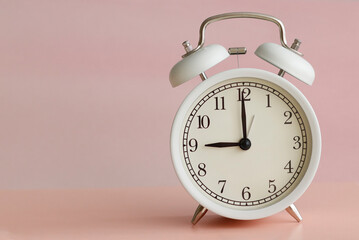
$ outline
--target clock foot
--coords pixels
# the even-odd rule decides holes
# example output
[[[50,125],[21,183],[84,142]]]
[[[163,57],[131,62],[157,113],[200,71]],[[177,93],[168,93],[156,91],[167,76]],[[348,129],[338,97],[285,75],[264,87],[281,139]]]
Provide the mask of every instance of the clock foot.
[[[205,214],[206,214],[208,209],[204,208],[202,205],[198,205],[198,206],[191,221],[194,226]]]
[[[287,208],[286,209],[286,210],[293,218],[297,220],[297,222],[301,222],[302,220],[302,218],[299,212],[295,206],[296,205],[292,204]]]

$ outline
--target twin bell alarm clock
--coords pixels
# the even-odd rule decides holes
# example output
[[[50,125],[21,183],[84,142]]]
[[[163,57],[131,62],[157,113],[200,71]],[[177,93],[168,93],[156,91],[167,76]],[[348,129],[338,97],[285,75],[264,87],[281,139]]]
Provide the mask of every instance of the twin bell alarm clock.
[[[287,45],[284,24],[276,18],[265,14],[246,12],[237,12],[217,15],[207,18],[201,25],[198,45],[193,49],[188,41],[182,43],[186,51],[182,59],[171,69],[169,78],[172,86],[176,87],[199,75],[203,81],[192,90],[180,106],[173,122],[171,134],[171,153],[174,166],[179,179],[187,191],[199,204],[191,221],[195,225],[208,210],[227,218],[247,220],[263,218],[285,210],[299,222],[302,219],[294,203],[307,189],[316,173],[321,153],[321,137],[319,125],[315,114],[308,100],[296,87],[283,77],[286,73],[311,86],[315,77],[314,69],[302,56],[298,49],[301,42],[296,39],[290,47]],[[279,68],[278,74],[255,68],[238,68],[222,72],[210,77],[206,76],[205,71],[228,58],[230,55],[245,54],[247,49],[243,47],[227,49],[219,44],[205,45],[205,29],[210,23],[233,18],[249,18],[269,21],[279,26],[280,44],[265,43],[256,48],[255,55]]]

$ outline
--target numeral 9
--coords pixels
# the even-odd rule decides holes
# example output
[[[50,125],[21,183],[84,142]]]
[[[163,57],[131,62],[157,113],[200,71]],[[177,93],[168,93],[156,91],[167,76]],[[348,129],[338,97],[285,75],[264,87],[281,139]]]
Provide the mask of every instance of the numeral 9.
[[[194,152],[196,151],[198,147],[198,143],[196,139],[194,138],[193,138],[189,140],[188,145],[191,147],[190,152]]]

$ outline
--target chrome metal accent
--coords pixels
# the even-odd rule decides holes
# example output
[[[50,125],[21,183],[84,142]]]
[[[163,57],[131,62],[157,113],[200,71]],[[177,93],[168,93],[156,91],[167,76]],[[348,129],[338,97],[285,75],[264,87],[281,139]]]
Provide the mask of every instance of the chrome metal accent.
[[[229,48],[228,51],[229,54],[232,55],[246,54],[247,50],[245,47],[238,47],[234,48]]]
[[[297,51],[299,49],[301,42],[299,39],[295,39],[291,46],[291,49],[293,49]],[[279,76],[283,77],[285,73],[285,71],[281,69],[280,69],[278,73]]]
[[[280,69],[278,73],[279,76],[283,77],[286,72],[284,70]]]
[[[302,55],[302,54],[294,49],[291,49],[287,44],[287,42],[285,34],[285,29],[283,23],[278,19],[272,16],[260,13],[250,12],[234,12],[232,13],[228,13],[211,16],[203,21],[200,27],[199,34],[199,39],[197,47],[184,55],[185,56],[187,56],[195,52],[200,49],[204,45],[205,39],[205,30],[207,26],[211,23],[218,21],[235,18],[251,18],[269,21],[274,23],[279,27],[280,37],[280,41],[282,46],[300,55]]]
[[[301,42],[299,39],[295,39],[291,46],[291,49],[298,50],[300,46]]]
[[[201,72],[203,73],[199,73],[201,74],[199,75],[202,80],[203,81],[207,79],[207,77],[205,73],[206,72]]]
[[[199,222],[202,217],[207,213],[208,209],[204,208],[202,205],[198,205],[198,206],[191,221],[193,225],[194,225]]]
[[[192,48],[193,49],[191,44],[190,41],[187,40],[183,42],[182,45],[185,49],[186,53],[190,52],[191,50],[192,52]]]
[[[298,222],[301,222],[303,218],[301,216],[299,212],[295,206],[296,205],[292,204],[287,208],[286,207],[286,211]]]

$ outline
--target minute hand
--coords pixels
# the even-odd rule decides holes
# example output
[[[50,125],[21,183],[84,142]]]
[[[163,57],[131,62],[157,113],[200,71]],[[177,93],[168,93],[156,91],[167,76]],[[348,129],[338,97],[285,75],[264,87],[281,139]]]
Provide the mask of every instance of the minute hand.
[[[241,111],[241,117],[242,127],[243,139],[247,139],[247,129],[246,116],[245,101],[243,92],[242,93]]]
[[[219,142],[215,143],[205,144],[206,147],[215,147],[219,148],[230,147],[237,147],[239,146],[239,142]]]

